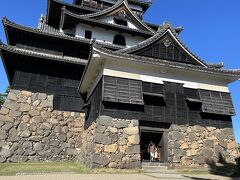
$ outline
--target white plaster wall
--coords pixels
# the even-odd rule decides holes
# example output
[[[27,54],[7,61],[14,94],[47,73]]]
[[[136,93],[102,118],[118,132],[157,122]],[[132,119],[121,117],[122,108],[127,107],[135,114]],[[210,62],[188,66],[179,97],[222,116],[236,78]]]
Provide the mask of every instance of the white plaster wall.
[[[75,35],[76,37],[80,37],[84,38],[85,36],[85,30],[93,31],[92,32],[92,38],[96,38],[97,41],[104,42],[112,44],[114,36],[117,34],[119,34],[118,32],[110,30],[107,31],[106,29],[97,27],[93,27],[88,25],[82,24],[78,24],[76,28],[76,32]],[[129,47],[130,47],[139,43],[144,40],[146,40],[142,37],[138,36],[134,36],[124,33],[122,33],[123,37],[124,35],[126,39],[126,46]]]
[[[208,74],[202,74],[191,72],[192,73],[186,72],[182,72],[178,70],[169,70],[158,68],[138,67],[130,64],[119,63],[119,64],[107,62],[104,66],[103,74],[106,75],[118,77],[134,79],[139,80],[146,82],[150,82],[159,84],[163,84],[165,82],[163,81],[171,82],[180,83],[184,84],[184,87],[188,88],[201,89],[210,90],[214,91],[229,92],[226,81],[224,79],[216,78],[215,78]]]
[[[97,19],[100,20],[100,21],[112,24],[115,24],[114,19],[114,17],[110,16],[109,17],[105,17],[99,18]],[[127,19],[126,18],[127,23],[127,27],[128,27],[132,29],[140,30],[139,26],[135,24],[133,24],[135,23],[131,21]]]

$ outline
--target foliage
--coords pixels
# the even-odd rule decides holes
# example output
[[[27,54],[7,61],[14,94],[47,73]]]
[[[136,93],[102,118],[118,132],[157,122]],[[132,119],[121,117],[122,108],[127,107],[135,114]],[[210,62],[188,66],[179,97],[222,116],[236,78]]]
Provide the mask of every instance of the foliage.
[[[5,91],[5,93],[0,94],[0,108],[2,106],[10,90],[10,87],[8,86]]]
[[[219,175],[231,177],[240,177],[240,157],[236,158],[235,159],[235,163],[233,163],[227,162],[221,153],[219,153],[218,163],[217,161],[217,163],[212,160],[210,160],[209,159],[208,164],[210,168],[210,173],[217,175]]]

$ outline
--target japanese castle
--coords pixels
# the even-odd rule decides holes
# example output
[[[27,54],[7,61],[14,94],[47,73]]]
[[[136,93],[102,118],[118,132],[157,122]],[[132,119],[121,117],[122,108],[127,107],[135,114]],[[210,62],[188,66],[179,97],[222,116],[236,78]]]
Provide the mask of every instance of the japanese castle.
[[[2,21],[8,43],[0,43],[0,52],[11,89],[5,102],[0,111],[0,162],[55,161],[74,160],[93,168],[98,167],[123,168],[140,168],[144,162],[150,160],[149,145],[150,141],[155,144],[154,162],[167,164],[173,166],[203,166],[210,161],[217,162],[220,157],[224,157],[228,161],[232,162],[238,155],[234,137],[231,117],[235,115],[231,95],[228,88],[228,84],[238,80],[240,76],[240,71],[225,69],[223,63],[216,64],[205,62],[188,49],[180,39],[179,34],[183,32],[183,27],[174,27],[168,22],[158,25],[142,21],[144,14],[152,4],[152,0],[73,0],[72,4],[57,0],[47,0],[46,16],[41,16],[37,28],[28,27],[16,23],[4,17]]]

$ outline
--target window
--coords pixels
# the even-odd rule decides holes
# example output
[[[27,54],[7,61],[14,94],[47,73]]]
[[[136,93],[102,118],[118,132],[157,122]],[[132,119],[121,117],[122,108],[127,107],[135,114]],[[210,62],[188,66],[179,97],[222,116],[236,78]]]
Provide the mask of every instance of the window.
[[[120,19],[114,18],[114,22],[119,25],[126,26],[127,26],[127,21]]]
[[[124,46],[126,46],[126,42],[125,37],[119,34],[114,36],[113,44]]]
[[[90,31],[86,30],[85,33],[85,38],[90,39],[92,38],[92,31]]]

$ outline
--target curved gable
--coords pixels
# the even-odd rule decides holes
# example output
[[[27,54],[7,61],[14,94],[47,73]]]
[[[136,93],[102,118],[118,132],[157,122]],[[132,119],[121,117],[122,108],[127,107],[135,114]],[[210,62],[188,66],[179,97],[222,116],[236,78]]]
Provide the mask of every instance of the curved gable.
[[[194,54],[190,52],[172,31],[170,27],[167,28],[162,30],[150,38],[142,42],[135,46],[121,50],[119,50],[119,52],[138,55],[138,56],[142,56],[160,59],[163,59],[173,61],[190,64],[207,67],[207,65],[201,59],[197,58]]]
[[[133,13],[131,9],[130,9],[126,0],[123,0],[111,7],[99,12],[90,14],[82,15],[82,17],[89,18],[98,19],[96,20],[106,21],[110,17],[118,17],[116,18],[127,20],[127,21],[132,23],[133,26],[138,27],[139,30],[148,31],[152,33],[155,33],[155,31],[147,25]]]

